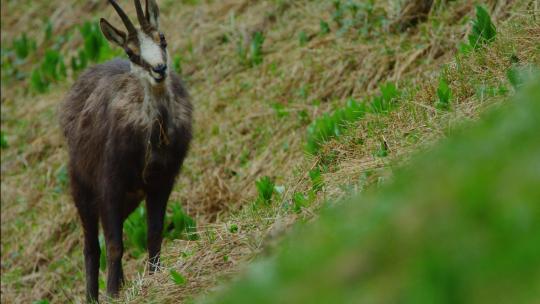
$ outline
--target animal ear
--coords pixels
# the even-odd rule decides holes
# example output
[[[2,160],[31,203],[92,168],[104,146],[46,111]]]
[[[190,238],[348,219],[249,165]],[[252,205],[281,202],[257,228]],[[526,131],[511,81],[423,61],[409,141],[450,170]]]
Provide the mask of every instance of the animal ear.
[[[146,18],[150,25],[152,25],[157,31],[159,28],[159,8],[155,0],[146,0]]]
[[[127,41],[126,34],[123,32],[117,29],[113,26],[106,20],[102,17],[100,20],[100,28],[107,40],[121,47],[125,47]]]

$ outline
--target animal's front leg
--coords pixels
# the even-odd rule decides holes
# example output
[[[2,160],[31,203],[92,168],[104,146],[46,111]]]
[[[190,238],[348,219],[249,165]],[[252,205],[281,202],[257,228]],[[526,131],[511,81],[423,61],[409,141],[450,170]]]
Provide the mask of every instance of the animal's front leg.
[[[122,232],[123,224],[123,217],[122,204],[125,193],[120,186],[119,188],[111,189],[106,193],[101,218],[105,237],[107,258],[107,266],[108,270],[107,281],[107,292],[110,297],[118,297],[120,287],[123,280],[122,262],[123,250]]]
[[[153,273],[158,269],[160,262],[160,254],[162,239],[164,220],[167,202],[171,191],[173,182],[171,182],[161,188],[162,189],[157,189],[148,193],[146,201],[147,211],[147,221],[148,225],[147,242],[149,258],[149,272]]]

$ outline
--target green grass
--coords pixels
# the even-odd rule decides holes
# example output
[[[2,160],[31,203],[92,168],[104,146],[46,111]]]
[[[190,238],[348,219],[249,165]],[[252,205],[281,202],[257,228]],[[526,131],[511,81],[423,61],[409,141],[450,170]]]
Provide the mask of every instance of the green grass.
[[[372,113],[384,114],[388,113],[397,106],[397,100],[401,94],[394,83],[387,83],[380,86],[380,94],[374,97],[373,98],[370,105]]]
[[[71,39],[71,30],[64,35],[60,35],[53,39],[52,28],[52,24],[49,19],[45,23],[44,38],[40,43],[39,47],[47,47],[44,53],[37,63],[30,66],[24,64],[26,60],[38,47],[36,40],[29,37],[24,33],[19,37],[14,39],[10,48],[2,49],[2,69],[7,75],[11,75],[19,79],[23,79],[30,75],[28,81],[32,93],[43,94],[49,92],[52,84],[58,83],[67,79],[68,71],[62,50],[63,46]],[[97,22],[86,21],[78,28],[83,41],[82,47],[77,51],[77,55],[71,57],[69,61],[69,65],[74,75],[83,70],[87,67],[89,63],[99,63],[113,58],[121,54],[120,51],[111,48],[101,32]],[[3,79],[9,80],[8,78],[3,75]]]
[[[9,146],[7,138],[7,135],[2,131],[0,134],[0,148],[3,149],[8,148]]]
[[[178,285],[182,285],[186,284],[186,278],[181,274],[175,270],[173,269],[171,269],[169,273],[170,273],[170,277],[174,284]]]
[[[348,126],[350,124],[360,119],[365,115],[366,111],[365,103],[357,101],[353,99],[348,99],[345,105],[331,113],[330,114],[326,113],[313,121],[307,130],[306,151],[311,154],[315,154],[319,151],[321,144],[333,138],[340,136]]]
[[[320,28],[320,34],[323,35],[329,34],[331,31],[329,24],[325,21],[324,20],[320,20],[319,26]]]
[[[272,198],[274,193],[275,185],[273,181],[267,176],[264,176],[255,182],[258,193],[258,196],[257,201],[266,205],[270,205],[272,201]]]
[[[379,30],[384,24],[388,22],[387,17],[384,11],[376,8],[374,0],[364,1],[349,1],[333,0],[332,5],[333,11],[331,17],[332,20],[338,29],[336,33],[339,37],[349,32],[354,32],[361,36],[365,37],[374,36],[375,31]]]
[[[170,203],[170,208],[171,212],[166,215],[165,220],[164,229],[167,229],[164,231],[165,237],[172,239],[176,239],[197,240],[199,237],[197,233],[197,226],[195,220],[183,211],[181,204],[177,202]]]
[[[170,212],[167,213],[164,220],[164,227],[163,236],[172,240],[176,239],[197,240],[199,237],[195,220],[184,212],[181,206],[178,202],[174,202],[169,205]],[[125,247],[136,257],[139,257],[145,253],[147,248],[147,227],[146,210],[144,205],[141,205],[128,217],[124,223],[124,233],[126,237]]]
[[[245,47],[243,41],[238,41],[236,51],[241,63],[242,64],[249,67],[254,67],[260,65],[263,61],[264,58],[263,53],[263,46],[265,39],[264,33],[261,31],[256,31],[251,35],[248,48]]]
[[[450,88],[447,82],[444,78],[441,78],[437,90],[438,102],[437,100],[436,106],[440,109],[446,110],[450,109],[451,104],[451,97],[452,93]]]
[[[324,185],[324,180],[321,171],[320,167],[317,167],[309,171],[309,175],[312,185],[312,190],[315,192],[321,191]]]
[[[476,8],[476,18],[473,22],[472,32],[468,35],[469,45],[475,49],[477,49],[483,46],[492,42],[495,38],[497,33],[495,25],[494,25],[488,12],[483,6],[477,5]]]
[[[484,7],[480,5],[476,5],[476,18],[472,22],[472,30],[468,37],[468,44],[462,43],[459,46],[460,52],[465,54],[469,53],[473,50],[478,50],[491,43],[495,40],[497,33],[496,28],[492,21],[489,13]]]
[[[146,211],[144,206],[140,206],[128,217],[124,223],[123,231],[126,236],[125,246],[127,250],[130,250],[135,257],[138,257],[145,253],[147,246],[147,230]]]
[[[339,203],[338,207],[325,209],[317,222],[300,228],[283,242],[276,257],[262,260],[252,265],[246,275],[227,291],[215,295],[208,303],[273,303],[277,298],[283,303],[370,303],[376,302],[435,303],[533,303],[540,295],[540,192],[537,185],[540,180],[540,143],[537,132],[540,128],[540,78],[536,78],[514,101],[485,116],[480,123],[463,126],[430,152],[417,155],[411,165],[397,172],[393,183],[377,191]]]
[[[36,41],[28,37],[26,33],[22,33],[21,37],[14,40],[13,43],[12,49],[14,50],[15,54],[18,59],[23,60],[27,58],[30,54],[31,52],[36,50],[37,46],[36,45]]]

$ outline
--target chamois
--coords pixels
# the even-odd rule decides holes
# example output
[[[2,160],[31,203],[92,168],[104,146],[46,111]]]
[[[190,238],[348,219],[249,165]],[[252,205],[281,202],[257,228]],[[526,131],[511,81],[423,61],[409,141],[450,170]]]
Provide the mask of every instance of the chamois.
[[[115,298],[124,279],[121,261],[123,253],[123,221],[144,199],[147,207],[149,269],[150,273],[155,271],[159,263],[164,217],[169,196],[188,150],[192,135],[192,107],[187,90],[177,74],[169,68],[170,59],[164,34],[159,31],[159,10],[155,0],[146,0],[146,12],[138,0],[134,1],[140,28],[136,28],[115,0],[109,0],[126,28],[127,33],[116,28],[103,18],[99,21],[101,30],[108,41],[124,50],[129,60],[116,59],[90,68],[79,77],[60,106],[59,111],[60,124],[66,139],[69,150],[69,174],[71,186],[71,193],[84,229],[84,252],[86,275],[86,295],[89,302],[98,301],[98,282],[100,251],[98,232],[100,220],[104,232],[107,257],[107,294]]]

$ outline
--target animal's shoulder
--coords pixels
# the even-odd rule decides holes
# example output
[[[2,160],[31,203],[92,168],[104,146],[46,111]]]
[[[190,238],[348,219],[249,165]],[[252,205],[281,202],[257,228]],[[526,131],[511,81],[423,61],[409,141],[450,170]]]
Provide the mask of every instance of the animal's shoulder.
[[[124,60],[117,59],[101,64],[92,66],[80,75],[75,83],[69,91],[63,102],[59,104],[59,115],[60,123],[66,134],[73,128],[84,109],[88,110],[97,109],[102,102],[102,99],[105,99],[107,94],[112,94],[113,89],[109,87],[113,81],[119,81],[129,75],[129,63]]]
[[[172,92],[175,97],[176,98],[180,98],[187,101],[188,102],[190,102],[190,97],[185,85],[179,75],[172,71],[170,75],[171,79],[171,84]]]
[[[173,72],[170,77],[171,77],[171,87],[173,103],[174,106],[172,110],[173,120],[174,123],[185,128],[191,129],[192,117],[193,106],[192,105],[190,96],[183,82],[177,74]]]
[[[101,76],[111,76],[115,75],[128,73],[130,70],[130,65],[129,61],[117,58],[106,62],[101,64],[95,65],[87,70],[84,74],[98,74]],[[80,76],[83,77],[85,76]]]

